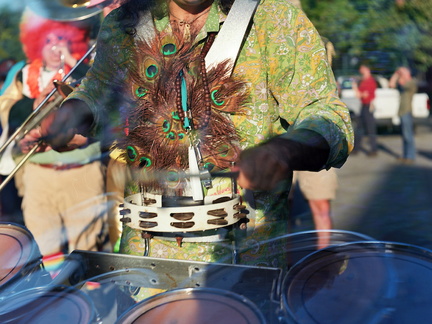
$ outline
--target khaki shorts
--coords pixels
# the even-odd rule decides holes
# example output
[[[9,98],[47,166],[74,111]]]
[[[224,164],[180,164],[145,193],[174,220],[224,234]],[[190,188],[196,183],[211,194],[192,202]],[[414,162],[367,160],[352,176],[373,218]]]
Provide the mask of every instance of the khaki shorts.
[[[331,200],[335,199],[336,195],[336,191],[338,187],[338,180],[337,175],[334,169],[330,168],[329,170],[322,170],[318,172],[300,171],[295,171],[293,179],[293,186],[298,185],[305,198],[308,200]]]

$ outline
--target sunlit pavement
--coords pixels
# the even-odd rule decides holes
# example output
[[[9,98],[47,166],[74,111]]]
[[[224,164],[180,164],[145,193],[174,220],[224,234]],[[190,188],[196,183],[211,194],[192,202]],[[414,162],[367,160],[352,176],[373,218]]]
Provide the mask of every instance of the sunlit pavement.
[[[358,155],[351,156],[342,168],[337,170],[339,178],[339,187],[336,198],[332,203],[332,215],[334,223],[334,228],[359,232],[370,236],[378,240],[407,243],[432,249],[432,127],[428,124],[416,128],[417,157],[414,164],[406,165],[396,161],[402,151],[402,142],[400,134],[392,134],[388,135],[380,134],[378,138],[379,146],[378,157],[369,157],[361,151]],[[297,230],[304,230],[313,227],[310,217],[310,211],[305,211],[296,218]]]

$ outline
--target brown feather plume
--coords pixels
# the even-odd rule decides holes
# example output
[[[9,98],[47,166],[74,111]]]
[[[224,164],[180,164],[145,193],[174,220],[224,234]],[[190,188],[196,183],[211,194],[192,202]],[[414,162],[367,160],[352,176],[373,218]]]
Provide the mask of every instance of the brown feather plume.
[[[124,117],[129,125],[129,134],[118,141],[118,146],[125,151],[126,161],[144,172],[159,170],[188,170],[188,148],[190,144],[189,134],[194,134],[199,140],[199,146],[203,159],[203,166],[216,170],[227,169],[232,161],[236,160],[239,151],[238,144],[239,138],[228,114],[240,114],[247,98],[244,82],[236,80],[229,76],[230,67],[228,62],[223,62],[206,73],[208,87],[205,86],[200,68],[202,61],[200,49],[190,43],[181,41],[180,33],[176,30],[171,34],[161,34],[149,43],[142,41],[137,43],[133,66],[129,75],[130,87],[129,92],[133,103]],[[177,110],[179,89],[177,79],[182,72],[185,81],[188,95],[188,104],[193,125],[203,125],[207,107],[205,101],[211,100],[210,119],[204,127],[187,132]],[[144,185],[153,189],[161,189],[162,184],[157,183],[154,179]],[[181,180],[176,185],[181,188]]]

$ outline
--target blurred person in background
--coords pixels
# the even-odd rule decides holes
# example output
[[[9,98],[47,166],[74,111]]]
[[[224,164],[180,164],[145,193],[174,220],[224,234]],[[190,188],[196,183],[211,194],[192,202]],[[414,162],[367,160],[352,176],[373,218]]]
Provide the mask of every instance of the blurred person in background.
[[[370,148],[367,152],[367,156],[373,157],[377,155],[377,134],[376,123],[374,113],[373,101],[375,97],[375,92],[377,88],[377,82],[373,77],[369,66],[362,64],[359,69],[361,75],[361,79],[358,85],[353,81],[353,88],[357,96],[361,102],[361,107],[360,118],[358,119],[355,137],[354,154],[363,149],[363,139],[365,135],[368,136]]]
[[[294,171],[293,186],[290,192],[290,205],[296,204],[293,200],[295,196],[294,191],[297,186],[308,203],[311,212],[315,230],[322,231],[322,236],[318,232],[317,248],[323,248],[327,246],[329,241],[329,236],[324,232],[327,230],[331,230],[333,227],[333,223],[331,215],[331,201],[335,199],[338,186],[338,179],[336,171],[332,168],[328,170],[323,170],[318,172],[300,171]],[[296,219],[291,223],[296,223]]]
[[[11,105],[21,98],[21,90],[9,86],[17,72],[25,65],[24,61],[16,63],[14,59],[5,59],[0,64],[0,114],[1,128],[0,145],[3,145],[6,141],[8,137],[8,118]],[[12,179],[3,189],[0,195],[0,221],[9,222],[13,222],[22,225],[24,224],[21,207],[22,198],[19,196],[16,188],[14,179]],[[6,179],[10,171],[8,167],[5,168],[4,164],[0,162],[0,183]],[[3,94],[7,88],[8,90],[7,94]]]
[[[25,224],[34,237],[44,257],[60,253],[68,253],[76,249],[89,250],[100,250],[106,240],[106,200],[104,194],[104,176],[101,161],[100,143],[88,136],[75,135],[62,151],[51,150],[34,154],[15,177],[17,187],[23,198],[22,206]],[[13,132],[39,105],[54,88],[54,81],[62,79],[88,51],[90,26],[54,21],[40,17],[26,9],[23,15],[20,27],[20,37],[28,62],[20,72],[16,75],[14,85],[22,89],[21,99],[15,102],[11,108],[8,120],[9,132]],[[34,128],[19,144],[22,153],[27,153],[30,146],[40,138],[39,128]],[[80,79],[88,69],[88,65],[82,64],[76,67],[69,82]]]
[[[0,61],[0,95],[1,95],[3,91],[2,92],[3,87],[7,87],[7,84],[5,84],[7,77],[8,73],[12,67],[16,64],[16,61],[14,59],[10,58],[6,59],[4,59]]]
[[[400,101],[398,113],[401,122],[402,142],[403,153],[399,160],[402,163],[407,164],[411,164],[415,162],[416,152],[414,132],[414,127],[412,111],[413,107],[412,106],[413,98],[418,89],[418,85],[416,80],[412,75],[410,69],[406,67],[399,67],[394,73],[390,79],[389,83],[389,87],[398,89],[400,93]]]

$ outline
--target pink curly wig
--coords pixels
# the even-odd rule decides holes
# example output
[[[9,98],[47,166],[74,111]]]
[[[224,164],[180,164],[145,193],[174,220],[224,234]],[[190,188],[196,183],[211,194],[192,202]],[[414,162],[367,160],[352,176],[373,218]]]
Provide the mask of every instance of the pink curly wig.
[[[29,62],[42,58],[42,49],[45,43],[48,34],[53,33],[64,38],[69,42],[69,46],[71,53],[76,59],[80,59],[87,52],[88,48],[90,31],[89,29],[80,27],[71,23],[50,20],[39,16],[27,9],[23,14],[20,24],[20,40],[23,46],[23,50]]]

